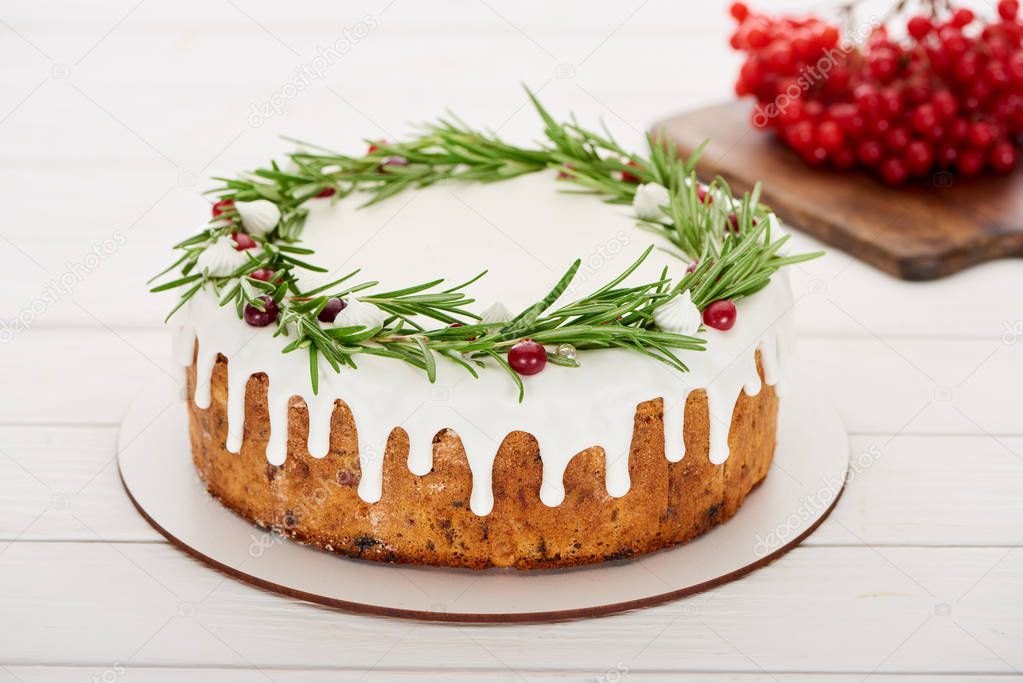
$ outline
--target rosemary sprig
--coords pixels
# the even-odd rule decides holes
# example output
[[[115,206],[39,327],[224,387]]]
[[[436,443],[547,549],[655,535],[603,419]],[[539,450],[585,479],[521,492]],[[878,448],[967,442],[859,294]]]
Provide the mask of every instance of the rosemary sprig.
[[[524,384],[505,359],[509,348],[525,337],[546,345],[572,344],[576,349],[624,348],[648,355],[680,371],[688,370],[675,352],[703,349],[702,339],[656,330],[652,311],[688,289],[698,309],[722,298],[739,299],[761,290],[780,267],[813,258],[818,254],[782,255],[787,237],[773,238],[768,210],[759,205],[759,188],[735,199],[722,179],[715,179],[708,190],[712,201],[700,201],[694,158],[678,159],[673,147],[651,137],[648,159],[628,152],[606,130],[597,134],[574,121],[559,124],[532,94],[528,93],[544,125],[544,142],[532,149],[510,145],[491,132],[473,129],[453,115],[425,127],[421,135],[405,142],[375,142],[368,154],[356,158],[301,142],[302,149],[289,155],[291,167],[283,170],[276,162],[237,178],[217,178],[223,184],[211,191],[222,199],[238,201],[268,200],[278,205],[282,218],[274,230],[246,253],[248,261],[226,277],[213,277],[197,268],[200,253],[219,238],[239,230],[237,214],[229,209],[196,235],[178,244],[179,258],[153,280],[176,270],[177,275],[152,291],[176,289],[183,292],[171,315],[205,287],[214,290],[223,306],[233,305],[240,318],[248,305],[263,309],[262,296],[272,297],[280,309],[274,334],[290,338],[283,352],[307,351],[313,389],[317,392],[321,357],[334,372],[357,367],[356,356],[367,354],[399,360],[420,369],[434,382],[440,355],[472,373],[492,361],[509,373],[522,395]],[[378,281],[355,281],[358,270],[312,289],[302,290],[299,271],[325,271],[304,259],[313,252],[298,245],[307,215],[304,202],[327,191],[336,200],[358,191],[368,194],[367,206],[408,190],[447,181],[495,182],[547,169],[556,169],[570,192],[592,193],[613,204],[631,204],[639,182],[659,183],[670,191],[663,221],[640,221],[641,227],[662,236],[674,248],[669,252],[698,265],[678,279],[665,273],[656,281],[626,286],[625,281],[651,253],[652,247],[619,276],[591,294],[553,309],[577,274],[581,262],[572,264],[549,294],[507,321],[486,323],[468,307],[475,302],[466,292],[484,274],[449,288],[441,278],[390,291],[372,292]],[[322,325],[316,317],[331,298],[355,297],[387,314],[378,327]],[[549,352],[548,359],[556,365],[577,366],[579,362]],[[273,272],[272,283],[251,277],[260,268]]]

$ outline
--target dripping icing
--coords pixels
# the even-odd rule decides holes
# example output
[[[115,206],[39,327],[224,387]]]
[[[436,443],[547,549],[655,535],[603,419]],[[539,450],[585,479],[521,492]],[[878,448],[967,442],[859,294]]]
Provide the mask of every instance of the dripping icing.
[[[336,398],[347,402],[358,431],[361,477],[357,493],[369,503],[381,499],[383,454],[391,430],[400,425],[409,435],[409,471],[422,475],[431,470],[433,436],[449,428],[461,439],[473,478],[471,510],[484,516],[493,506],[490,477],[494,458],[505,435],[517,429],[537,437],[544,469],[540,497],[547,506],[557,506],[564,498],[563,475],[573,455],[595,445],[605,449],[608,494],[620,497],[629,491],[628,457],[636,405],[659,396],[664,399],[665,457],[675,463],[685,455],[683,429],[688,393],[705,389],[710,419],[710,461],[718,465],[728,458],[727,436],[735,403],[741,391],[754,396],[761,390],[754,351],[760,349],[765,383],[779,388],[792,323],[786,315],[769,325],[791,301],[785,275],[776,275],[776,281],[757,295],[738,303],[739,320],[730,332],[707,331],[708,350],[682,355],[692,372],[680,374],[644,356],[617,350],[586,351],[581,369],[553,368],[528,379],[526,401],[520,405],[507,377],[494,367],[481,370],[479,380],[463,380],[461,368],[438,365],[438,384],[430,385],[415,369],[381,358],[365,357],[357,370],[335,374],[321,371],[319,395],[311,394],[304,357],[281,353],[279,340],[232,319],[208,292],[196,296],[188,306],[192,324],[177,336],[175,357],[185,366],[192,360],[186,349],[197,346],[195,404],[204,409],[211,405],[210,387],[213,368],[220,353],[228,359],[227,448],[234,453],[240,450],[243,432],[245,384],[252,374],[267,374],[270,433],[266,453],[269,463],[280,466],[286,459],[288,408],[293,395],[305,400],[310,421],[308,449],[312,457],[325,457],[329,446],[330,422]],[[394,386],[404,387],[402,396],[394,398]],[[598,435],[599,441],[589,441],[585,435]]]

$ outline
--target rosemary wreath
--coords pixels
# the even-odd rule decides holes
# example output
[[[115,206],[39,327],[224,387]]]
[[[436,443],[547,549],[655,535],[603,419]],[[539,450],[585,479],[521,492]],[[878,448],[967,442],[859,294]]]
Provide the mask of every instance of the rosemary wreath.
[[[758,203],[760,187],[736,199],[720,177],[703,187],[694,175],[695,158],[679,159],[672,146],[650,137],[648,159],[628,152],[605,129],[601,134],[585,129],[574,120],[558,124],[531,92],[527,91],[544,125],[545,141],[535,148],[514,147],[488,131],[475,130],[453,115],[425,127],[421,135],[405,142],[372,142],[366,155],[350,156],[298,141],[302,150],[289,154],[292,168],[282,169],[276,162],[237,178],[214,178],[224,184],[209,192],[219,198],[214,218],[199,233],[175,246],[181,256],[150,282],[177,270],[177,277],[151,288],[153,292],[178,289],[182,292],[168,319],[203,288],[212,287],[223,306],[233,305],[241,318],[246,308],[277,311],[275,335],[290,338],[282,352],[307,352],[312,388],[317,391],[321,358],[335,371],[355,367],[358,354],[382,355],[422,369],[431,382],[435,380],[437,357],[444,356],[474,376],[489,358],[508,372],[523,397],[524,383],[506,359],[509,349],[525,337],[545,346],[569,345],[579,350],[618,347],[642,353],[683,372],[688,369],[674,351],[704,349],[704,339],[657,330],[652,311],[688,291],[698,310],[718,300],[739,300],[761,290],[780,267],[812,259],[820,253],[785,255],[780,251],[789,236],[773,237],[767,209]],[[576,260],[547,295],[507,320],[488,322],[470,309],[469,287],[486,272],[453,287],[438,279],[390,291],[369,293],[377,281],[356,281],[359,269],[312,290],[300,287],[297,271],[327,272],[303,259],[314,252],[299,245],[307,213],[304,203],[316,197],[343,198],[357,190],[368,194],[368,206],[411,188],[422,188],[445,180],[494,182],[553,168],[568,192],[593,193],[611,204],[631,204],[640,185],[654,182],[668,191],[659,217],[639,220],[639,226],[667,238],[685,273],[674,279],[665,268],[658,280],[628,287],[622,284],[651,253],[652,246],[621,274],[591,294],[551,310],[577,274],[582,261]],[[200,266],[200,255],[219,239],[239,234],[240,218],[232,203],[259,200],[273,202],[281,214],[276,226],[244,250],[245,262],[229,274],[216,276]],[[386,316],[377,326],[336,326],[317,319],[331,300],[356,296],[360,302],[374,306]],[[577,367],[576,357],[547,351],[547,360],[555,365]]]

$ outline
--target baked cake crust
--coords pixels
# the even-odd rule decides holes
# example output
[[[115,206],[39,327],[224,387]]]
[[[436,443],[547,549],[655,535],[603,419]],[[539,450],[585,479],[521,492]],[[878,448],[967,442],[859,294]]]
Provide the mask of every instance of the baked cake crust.
[[[433,469],[423,477],[412,473],[407,467],[408,437],[400,427],[391,431],[383,457],[383,495],[377,503],[365,503],[357,493],[360,476],[357,431],[351,413],[342,401],[336,401],[331,420],[330,447],[327,457],[314,458],[307,453],[308,417],[304,400],[295,396],[289,405],[287,458],[281,467],[266,462],[269,427],[266,374],[253,374],[246,384],[243,443],[239,454],[227,451],[227,359],[219,355],[211,376],[211,407],[202,410],[195,405],[196,362],[187,369],[189,428],[194,462],[210,493],[244,519],[301,542],[344,555],[370,560],[480,569],[496,566],[524,569],[566,567],[628,557],[688,541],[734,516],[747,495],[767,474],[775,450],[778,398],[767,382],[755,397],[741,391],[733,411],[728,441],[731,454],[722,465],[709,460],[709,416],[705,391],[696,389],[687,398],[684,431],[686,455],[674,464],[665,457],[661,398],[642,403],[636,408],[629,460],[630,490],[618,499],[605,490],[605,458],[600,447],[589,448],[573,457],[564,474],[565,499],[555,508],[540,501],[542,466],[535,437],[522,431],[510,432],[501,445],[493,465],[494,507],[488,516],[478,516],[469,509],[472,475],[458,435],[448,430],[434,436]],[[764,378],[758,351],[757,369]]]

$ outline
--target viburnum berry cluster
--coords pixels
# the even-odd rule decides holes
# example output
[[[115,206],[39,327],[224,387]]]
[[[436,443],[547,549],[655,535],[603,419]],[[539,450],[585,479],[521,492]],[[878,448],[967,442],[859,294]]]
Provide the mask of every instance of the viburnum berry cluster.
[[[739,25],[731,38],[732,47],[747,54],[734,89],[739,96],[751,96],[758,100],[751,119],[755,127],[772,129],[810,165],[845,169],[864,167],[892,185],[943,171],[970,177],[986,170],[1007,174],[1017,163],[1023,124],[1023,25],[1019,20],[1019,0],[1001,0],[997,6],[998,18],[983,22],[970,9],[950,7],[942,0],[922,0],[925,13],[908,18],[904,37],[892,36],[885,25],[847,31],[844,37],[837,25],[818,18],[772,17],[751,12],[741,1],[731,4],[730,13]],[[895,7],[901,12],[907,0]]]

